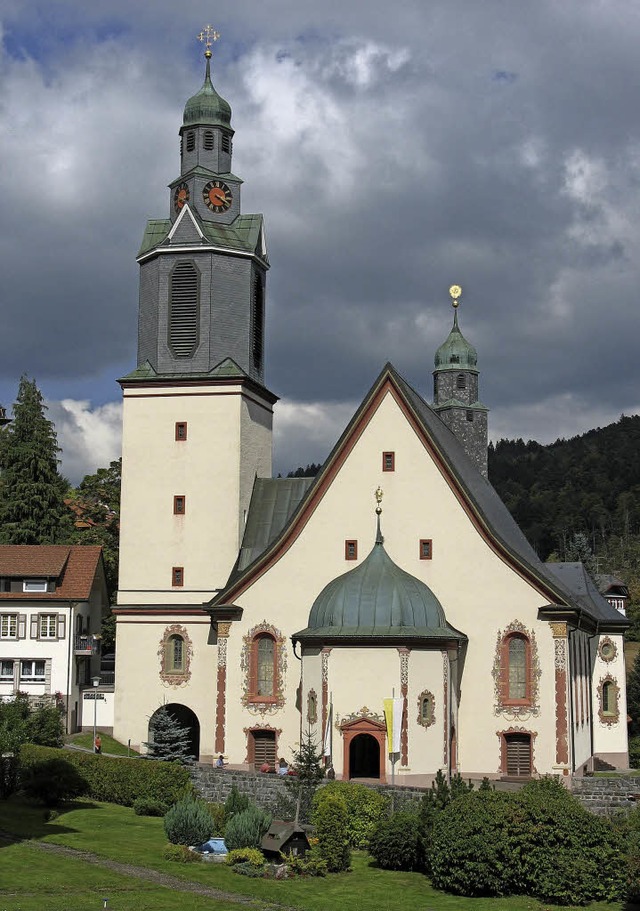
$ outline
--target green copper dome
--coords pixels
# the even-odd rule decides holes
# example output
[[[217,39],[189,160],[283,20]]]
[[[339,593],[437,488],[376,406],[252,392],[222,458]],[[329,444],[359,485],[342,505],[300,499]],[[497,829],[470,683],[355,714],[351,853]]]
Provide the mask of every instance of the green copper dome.
[[[210,62],[207,58],[205,80],[203,85],[199,91],[187,101],[184,109],[183,126],[199,124],[230,127],[231,115],[231,108],[227,101],[218,94],[212,84],[210,74]]]
[[[310,612],[308,628],[296,634],[293,639],[331,638],[337,637],[466,638],[448,626],[442,606],[428,586],[399,567],[390,559],[383,545],[382,537],[379,532],[375,544],[369,555],[359,566],[331,581],[315,600]]]
[[[477,363],[477,351],[463,336],[458,325],[457,309],[454,315],[454,322],[450,334],[443,344],[438,348],[435,357],[435,369],[476,369]]]

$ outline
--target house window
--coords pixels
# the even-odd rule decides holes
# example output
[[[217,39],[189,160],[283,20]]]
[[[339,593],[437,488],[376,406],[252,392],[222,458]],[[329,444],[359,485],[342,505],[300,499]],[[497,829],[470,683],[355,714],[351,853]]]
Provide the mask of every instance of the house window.
[[[20,680],[26,682],[33,682],[44,683],[45,679],[45,660],[23,660],[21,663]]]
[[[57,614],[39,614],[38,638],[43,639],[57,639],[57,622],[58,618]]]
[[[183,567],[172,567],[172,587],[182,587],[184,584],[184,571]]]
[[[0,639],[17,639],[17,632],[18,614],[2,614],[0,617]]]
[[[186,148],[187,152],[194,151],[195,147],[195,132],[191,131],[187,133],[186,142]]]
[[[466,378],[464,374],[458,374],[456,378],[456,388],[459,390],[466,390]]]
[[[178,495],[173,497],[173,511],[175,515],[181,515],[185,514],[186,510],[186,497],[183,495]]]
[[[273,698],[275,694],[275,641],[270,635],[266,634],[257,637],[254,642],[256,675],[255,676],[255,695],[259,697]]]
[[[174,634],[168,637],[166,644],[166,650],[165,671],[170,674],[183,673],[184,669],[185,656],[184,641],[183,636]]]
[[[421,560],[432,560],[432,539],[421,539],[419,552]]]
[[[175,422],[175,441],[187,441],[187,422]]]
[[[214,150],[214,135],[213,131],[208,130],[203,133],[203,148],[206,150]]]
[[[382,468],[383,472],[393,472],[395,469],[395,452],[391,451],[387,451],[382,453]]]
[[[0,681],[13,681],[14,671],[14,660],[9,660],[4,659],[0,661]]]
[[[467,410],[466,413],[466,421],[469,422],[473,422],[474,418],[474,414],[472,410]]]
[[[357,560],[357,554],[358,544],[357,540],[345,540],[345,560]]]
[[[25,579],[23,582],[23,592],[47,592],[47,581],[38,579]]]

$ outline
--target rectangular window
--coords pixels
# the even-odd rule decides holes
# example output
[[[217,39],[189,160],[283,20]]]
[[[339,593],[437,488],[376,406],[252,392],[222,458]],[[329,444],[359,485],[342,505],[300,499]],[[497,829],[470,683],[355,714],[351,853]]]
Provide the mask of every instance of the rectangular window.
[[[357,551],[358,547],[357,540],[345,540],[345,560],[357,560]]]
[[[231,142],[230,138],[227,134],[223,134],[221,143],[222,147],[222,151],[225,152],[230,153],[231,149]]]
[[[383,472],[391,472],[395,471],[395,452],[391,451],[387,451],[382,453],[382,468]]]
[[[39,639],[57,639],[57,614],[41,614],[39,617]]]
[[[8,660],[4,659],[0,661],[0,681],[13,681],[14,669],[14,664],[13,660]]]
[[[184,571],[183,567],[172,567],[172,587],[182,587],[184,584]]]
[[[187,422],[175,422],[175,441],[187,441]]]
[[[45,660],[23,660],[21,663],[21,668],[20,677],[21,681],[44,683],[45,679]]]
[[[2,614],[0,617],[0,639],[17,639],[17,628],[18,614]]]
[[[420,549],[419,551],[421,560],[432,560],[432,539],[420,539]]]
[[[23,582],[23,592],[47,592],[47,581],[38,579],[25,579]]]
[[[174,496],[173,507],[173,511],[175,515],[181,515],[185,514],[186,510],[186,497],[183,495]]]
[[[474,414],[472,410],[467,410],[466,413],[466,418],[467,422],[473,422],[474,418]]]

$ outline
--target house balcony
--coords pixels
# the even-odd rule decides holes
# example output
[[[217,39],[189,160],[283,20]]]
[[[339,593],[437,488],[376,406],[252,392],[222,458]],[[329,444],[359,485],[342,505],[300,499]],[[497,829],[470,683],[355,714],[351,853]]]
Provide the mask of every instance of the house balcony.
[[[75,656],[92,656],[97,655],[99,651],[100,641],[95,635],[76,635],[74,639],[74,652]]]

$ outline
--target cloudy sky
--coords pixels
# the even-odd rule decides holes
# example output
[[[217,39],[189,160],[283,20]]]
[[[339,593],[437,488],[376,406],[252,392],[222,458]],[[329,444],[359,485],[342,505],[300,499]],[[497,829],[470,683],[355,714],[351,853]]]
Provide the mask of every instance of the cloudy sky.
[[[119,376],[133,368],[136,356],[137,268],[135,257],[147,218],[169,215],[168,184],[179,173],[178,134],[184,102],[202,83],[204,58],[195,34],[209,21],[223,34],[214,55],[214,83],[233,108],[234,172],[243,178],[243,211],[264,212],[272,266],[268,282],[268,386],[281,397],[276,416],[276,471],[323,459],[359,401],[388,359],[426,396],[430,395],[434,351],[452,324],[447,288],[462,284],[461,327],[478,349],[482,399],[491,409],[491,435],[553,441],[640,411],[639,292],[640,282],[640,4],[617,0],[399,0],[394,5],[373,0],[237,0],[217,3],[165,0],[0,0],[0,339],[0,404],[12,405],[21,373],[34,377],[47,399],[64,449],[63,470],[74,481],[119,455]]]

